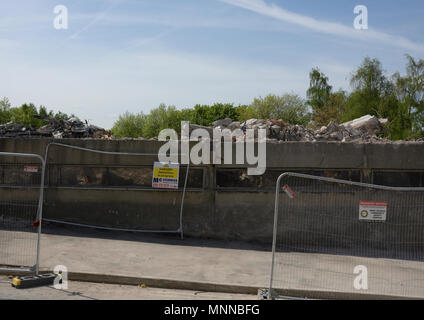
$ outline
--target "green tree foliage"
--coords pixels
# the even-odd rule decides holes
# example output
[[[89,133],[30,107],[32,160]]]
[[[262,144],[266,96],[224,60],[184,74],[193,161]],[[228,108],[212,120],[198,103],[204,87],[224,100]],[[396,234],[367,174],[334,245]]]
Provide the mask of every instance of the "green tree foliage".
[[[416,60],[409,55],[406,55],[407,61],[405,77],[396,72],[392,77],[387,77],[384,72],[380,61],[376,59],[365,58],[363,62],[351,78],[351,85],[353,90],[347,100],[346,105],[346,111],[343,115],[342,120],[347,121],[368,114],[386,118],[390,121],[389,129],[386,133],[387,137],[394,140],[403,139],[416,138],[424,136],[424,60]]]
[[[243,122],[249,119],[256,118],[256,114],[255,111],[251,105],[241,105],[236,108],[237,114],[238,118],[237,116],[238,121]]]
[[[342,118],[346,111],[346,106],[347,94],[342,90],[335,92],[331,91],[334,89],[330,86],[328,77],[317,68],[313,68],[309,75],[310,79],[310,85],[307,91],[307,103],[312,109],[312,116],[313,124],[317,127],[327,125],[330,121],[341,122]]]
[[[180,113],[175,106],[166,106],[165,104],[161,104],[158,108],[152,109],[150,113],[146,117],[146,122],[145,120],[143,131],[144,137],[149,138],[158,136],[159,132],[164,129],[169,128],[174,129],[178,128],[179,124],[181,120]]]
[[[144,125],[146,121],[146,117],[143,113],[135,114],[135,115],[128,112],[123,113],[125,114],[119,116],[118,120],[114,124],[114,125],[111,131],[116,138],[135,138],[143,136],[143,131]]]
[[[230,118],[234,120],[238,119],[237,109],[231,104],[225,104],[217,103],[211,106],[205,105],[195,105],[193,109],[185,109],[179,110],[174,106],[167,106],[162,104],[157,108],[153,109],[147,116],[145,126],[143,133],[145,137],[156,137],[160,131],[166,128],[175,129],[179,134],[181,130],[181,121],[188,121],[191,123],[207,126],[211,126],[214,121],[225,118]]]
[[[7,97],[3,97],[0,101],[0,110],[2,111],[6,111],[6,112],[10,110],[11,104],[8,98]]]
[[[346,111],[346,107],[347,95],[345,91],[339,89],[339,91],[331,93],[328,98],[324,107],[320,111],[317,115],[317,119],[314,121],[317,126],[322,126],[327,125],[331,120],[337,123],[341,123],[343,115]]]
[[[148,138],[157,137],[160,131],[167,128],[176,130],[179,135],[181,131],[181,121],[188,121],[195,124],[206,126],[211,126],[214,121],[226,118],[230,118],[234,121],[244,121],[250,118],[259,117],[258,109],[267,108],[266,104],[270,104],[270,116],[265,118],[278,118],[291,123],[306,124],[310,122],[310,115],[303,99],[296,95],[287,94],[282,96],[268,96],[263,99],[259,98],[250,106],[243,105],[235,107],[233,104],[226,104],[218,103],[211,105],[196,105],[192,108],[187,108],[180,110],[173,106],[167,106],[163,104],[156,108],[151,110],[149,114],[145,115],[141,113],[136,115],[127,112],[119,117],[119,119],[115,122],[112,131],[116,138],[129,137],[143,137]]]
[[[40,106],[37,110],[37,107],[32,103],[26,103],[18,107],[12,107],[8,99],[4,97],[0,102],[0,125],[11,121],[15,123],[22,124],[26,126],[31,126],[36,129],[41,127],[48,123],[48,122],[36,117],[54,118],[58,120],[68,120],[70,117],[66,114],[59,111],[56,115],[52,110],[48,111],[45,106]]]
[[[206,126],[211,126],[213,122],[217,120],[226,118],[230,118],[234,121],[238,120],[239,116],[237,108],[232,104],[228,104],[216,103],[210,106],[206,105],[198,105],[200,104],[194,106],[192,116],[191,114],[190,122]]]
[[[399,73],[394,73],[393,80],[395,83],[395,94],[398,101],[398,107],[396,111],[397,120],[394,124],[399,131],[396,138],[416,137],[420,137],[424,136],[424,60],[420,59],[416,60],[409,55],[406,55],[407,61],[406,74],[403,78]]]
[[[0,101],[0,124],[3,124],[9,122],[11,118],[10,113],[11,104],[8,98],[7,97],[3,97]]]
[[[297,94],[271,95],[257,98],[249,105],[240,105],[236,107],[232,104],[197,105],[192,108],[178,110],[172,106],[161,105],[146,115],[143,123],[139,126],[134,125],[135,119],[129,114],[125,114],[115,123],[115,127],[124,126],[133,126],[139,130],[128,130],[127,136],[136,136],[155,137],[163,128],[170,128],[180,132],[180,121],[185,120],[201,125],[209,126],[216,120],[226,118],[242,122],[251,118],[274,119],[281,119],[289,123],[307,125],[311,123],[317,127],[328,124],[331,120],[340,123],[369,114],[390,119],[390,125],[385,135],[392,139],[418,138],[424,136],[424,60],[417,60],[407,54],[406,74],[401,76],[398,72],[391,77],[386,75],[379,60],[366,57],[361,64],[351,75],[351,93],[342,90],[334,91],[327,76],[316,67],[309,73],[310,85],[306,93],[307,98],[306,102]]]
[[[78,119],[78,117],[77,117],[73,114],[70,115],[72,116],[67,115],[67,114],[60,111],[58,111],[55,115],[54,113],[54,118],[57,120],[69,120],[71,118],[76,118]]]
[[[310,121],[311,115],[305,102],[301,97],[295,94],[286,94],[279,96],[271,94],[263,98],[261,97],[255,98],[251,106],[253,114],[256,118],[267,119],[281,119],[289,123],[296,124],[307,125]]]
[[[182,120],[201,125],[211,126],[214,121],[226,118],[242,122],[251,118],[274,119],[281,119],[289,123],[307,125],[311,124],[317,127],[327,124],[331,121],[342,123],[368,114],[389,119],[389,126],[385,133],[386,137],[394,140],[424,137],[424,59],[414,59],[411,55],[406,55],[406,70],[404,76],[398,72],[391,76],[387,76],[379,60],[366,57],[357,69],[350,76],[351,92],[346,92],[342,90],[334,91],[327,76],[317,68],[312,69],[309,75],[310,79],[309,87],[306,93],[307,101],[295,94],[275,95],[271,94],[264,97],[255,98],[251,104],[235,106],[231,104],[216,103],[212,105],[197,104],[192,108],[186,108],[179,110],[175,107],[162,104],[152,110],[146,115],[142,113],[137,114],[125,113],[115,122],[112,131],[116,137],[156,137],[162,129],[169,128],[173,129],[180,133]],[[11,121],[38,128],[48,122],[36,117],[54,118],[58,120],[68,120],[70,117],[66,113],[49,111],[43,105],[38,108],[32,103],[24,104],[19,107],[12,107],[10,101],[3,97],[0,101],[0,120],[2,124]]]
[[[394,92],[394,84],[385,76],[381,63],[378,59],[373,59],[366,57],[360,66],[351,76],[351,86],[353,90],[347,101],[346,111],[342,117],[343,121],[348,121],[362,116],[368,114],[378,116],[385,116],[388,112],[392,98],[390,97]]]
[[[328,104],[331,94],[332,88],[328,82],[328,77],[317,68],[313,68],[309,75],[310,81],[310,85],[307,91],[307,103],[312,109],[312,118],[315,124],[320,125],[324,125],[328,123],[327,118],[326,105]]]
[[[390,122],[385,134],[386,137],[393,140],[402,140],[411,138],[411,129],[412,123],[405,104],[400,102],[397,98],[395,94],[391,94],[385,98],[385,110],[382,115],[383,117],[387,118]]]
[[[13,108],[10,109],[11,119],[13,122],[25,125],[26,126],[30,126],[30,125],[36,128],[40,127],[43,123],[40,124],[41,120],[37,119],[34,118],[35,115],[39,115],[37,109],[34,104],[30,103],[31,104],[23,104],[22,106]]]
[[[181,131],[181,121],[188,121],[199,125],[210,126],[215,121],[224,118],[229,118],[236,120],[239,118],[238,109],[231,104],[222,104],[218,103],[211,106],[205,105],[195,105],[192,109],[188,108],[179,110],[174,106],[167,106],[164,104],[159,105],[159,107],[152,109],[149,114],[145,115],[141,113],[136,115],[127,112],[119,117],[115,123],[112,130],[113,134],[118,138],[125,137],[144,137],[148,138],[157,137],[160,131],[167,128],[174,129],[179,135]]]
[[[329,80],[327,76],[318,69],[320,68],[313,68],[309,75],[310,79],[310,86],[308,90],[307,89],[308,104],[315,108],[320,108],[324,106],[328,99],[330,95],[332,88],[328,82]]]

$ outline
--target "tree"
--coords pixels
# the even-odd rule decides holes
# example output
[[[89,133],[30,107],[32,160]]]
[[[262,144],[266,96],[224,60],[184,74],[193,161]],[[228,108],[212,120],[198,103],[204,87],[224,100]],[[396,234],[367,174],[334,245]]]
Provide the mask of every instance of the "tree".
[[[372,59],[366,56],[360,66],[357,70],[351,77],[351,85],[355,90],[360,91],[366,91],[372,93],[379,93],[383,91],[386,85],[387,80],[384,74],[381,63],[378,59]]]
[[[390,121],[389,126],[386,130],[385,136],[392,140],[403,140],[407,139],[411,137],[411,129],[412,125],[411,118],[408,113],[408,109],[406,104],[398,100],[395,94],[392,94],[385,99],[386,110],[384,113],[384,117]]]
[[[0,111],[4,111],[8,112],[10,110],[11,104],[8,98],[7,97],[3,97],[0,101]]]
[[[394,86],[392,82],[386,78],[381,63],[378,59],[373,59],[366,57],[360,66],[351,77],[351,87],[354,89],[348,99],[346,111],[343,116],[343,121],[348,121],[362,116],[368,114],[378,116],[383,116],[388,111],[388,107],[387,103],[391,100],[390,96],[394,93]]]
[[[59,111],[53,115],[54,119],[59,120],[68,120],[73,117],[78,118],[73,114],[70,116],[65,113],[64,113],[60,111]]]
[[[400,104],[399,108],[401,112],[401,124],[400,129],[404,131],[402,135],[403,137],[408,136],[419,137],[424,135],[424,60],[421,59],[417,61],[410,55],[406,55],[407,61],[406,76],[402,77],[399,73],[395,73],[393,77],[395,84],[395,92]]]
[[[309,75],[310,79],[310,85],[307,91],[307,96],[308,100],[307,103],[312,109],[312,118],[315,124],[322,125],[327,124],[328,120],[324,120],[326,112],[325,107],[328,103],[331,95],[332,88],[328,82],[328,77],[317,68],[313,68]]]
[[[309,73],[310,81],[310,85],[307,91],[307,96],[308,100],[307,103],[312,109],[312,118],[314,125],[319,127],[327,125],[330,121],[334,121],[340,123],[346,110],[347,93],[342,90],[336,92],[332,92],[332,87],[329,83],[328,77],[317,68],[315,68]]]
[[[44,125],[48,123],[47,121],[37,118],[38,116],[43,117],[49,118],[54,117],[53,111],[48,111],[46,107],[40,106],[38,110],[33,103],[28,103],[30,104],[25,103],[19,107],[15,107],[10,109],[9,114],[10,112],[10,120],[16,123],[22,124],[27,127],[31,126],[37,129]]]
[[[151,110],[149,114],[146,117],[143,132],[144,137],[148,138],[157,137],[160,131],[167,128],[174,129],[178,128],[180,120],[180,114],[175,106],[166,106],[165,104],[161,104],[156,108]]]
[[[237,115],[237,119],[238,121],[243,122],[249,119],[256,118],[257,116],[255,112],[255,111],[251,105],[239,105],[236,109]]]
[[[226,118],[230,118],[234,121],[238,120],[239,115],[237,109],[233,104],[228,104],[216,103],[210,106],[208,105],[195,105],[193,109],[191,116],[190,122],[206,126],[211,126],[214,121]]]
[[[347,95],[345,91],[341,90],[330,94],[327,99],[324,106],[320,109],[314,114],[314,123],[319,126],[323,126],[328,125],[329,122],[333,121],[337,123],[341,123],[343,115],[346,111],[346,107]]]
[[[31,125],[35,127],[39,120],[34,118],[34,115],[38,115],[38,113],[37,109],[34,104],[30,103],[28,104],[23,104],[22,106],[13,108],[10,109],[11,118],[11,122],[12,121],[16,123],[22,124],[25,126],[29,126]]]
[[[281,119],[289,123],[296,124],[306,125],[310,122],[311,116],[304,100],[296,94],[284,94],[283,96],[279,96],[271,94],[263,98],[255,98],[251,106],[252,109],[257,117],[263,119]]]
[[[12,121],[16,123],[25,125],[26,127],[31,126],[37,129],[49,122],[38,118],[38,117],[49,118],[53,118],[57,120],[67,120],[73,117],[78,118],[73,114],[70,116],[63,112],[59,111],[55,114],[52,110],[48,111],[46,107],[41,105],[37,110],[36,106],[32,103],[26,103],[18,107],[12,107],[8,98],[5,97],[0,100],[0,124],[3,124]]]
[[[146,117],[143,113],[135,114],[135,115],[128,112],[123,113],[125,114],[119,116],[118,120],[114,124],[112,130],[113,135],[118,138],[125,138],[123,137],[131,138],[135,138],[143,136],[143,130],[146,119]]]
[[[138,122],[140,126],[136,125],[137,121],[137,117],[141,118],[141,115],[134,115],[127,112],[118,119],[115,123],[112,131],[116,137],[121,137],[125,136],[130,137],[142,136],[148,138],[157,137],[162,129],[174,129],[179,135],[181,131],[181,122],[184,121],[201,125],[210,126],[215,121],[224,118],[230,118],[234,120],[238,120],[238,110],[231,104],[225,104],[217,103],[211,106],[205,105],[197,105],[192,108],[187,108],[179,110],[174,106],[167,106],[161,103],[158,107],[151,110],[148,115],[142,115],[143,121]]]
[[[0,124],[3,124],[8,122],[11,120],[10,113],[11,104],[8,98],[7,97],[3,97],[0,101]]]

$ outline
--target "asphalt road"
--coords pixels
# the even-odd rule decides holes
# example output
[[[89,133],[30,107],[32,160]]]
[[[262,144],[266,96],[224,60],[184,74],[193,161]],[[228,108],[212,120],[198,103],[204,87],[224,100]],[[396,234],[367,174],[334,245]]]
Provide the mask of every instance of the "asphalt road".
[[[140,286],[116,285],[84,282],[68,281],[68,290],[62,290],[56,289],[50,286],[26,289],[17,289],[11,286],[11,279],[5,276],[0,276],[0,300],[254,300],[258,298],[254,295],[233,294],[210,292],[200,292],[184,290],[178,290],[151,288]]]

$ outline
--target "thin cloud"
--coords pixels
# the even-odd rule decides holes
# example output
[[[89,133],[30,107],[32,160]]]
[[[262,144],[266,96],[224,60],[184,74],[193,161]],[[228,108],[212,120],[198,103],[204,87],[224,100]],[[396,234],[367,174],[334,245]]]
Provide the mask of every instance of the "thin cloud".
[[[225,3],[245,9],[289,23],[303,27],[317,32],[360,40],[367,41],[378,41],[382,43],[410,50],[424,52],[424,44],[416,43],[404,37],[389,34],[370,29],[366,30],[356,30],[351,26],[343,25],[343,24],[319,20],[287,10],[274,4],[268,4],[263,0],[217,0]]]
[[[87,24],[81,29],[70,36],[70,39],[78,39],[81,33],[85,32],[87,30],[95,24],[104,19],[107,13],[113,8],[114,8],[126,0],[118,0],[116,1],[111,1],[111,4],[103,11],[95,15],[95,17]]]

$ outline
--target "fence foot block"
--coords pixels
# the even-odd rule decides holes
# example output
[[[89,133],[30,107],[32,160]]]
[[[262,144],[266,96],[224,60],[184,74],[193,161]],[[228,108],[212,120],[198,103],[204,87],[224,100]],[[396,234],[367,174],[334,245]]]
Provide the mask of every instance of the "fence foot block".
[[[43,274],[41,275],[29,276],[21,277],[17,277],[13,278],[11,285],[16,288],[19,289],[31,288],[36,287],[44,286],[53,285],[55,280],[58,276],[57,274]]]

